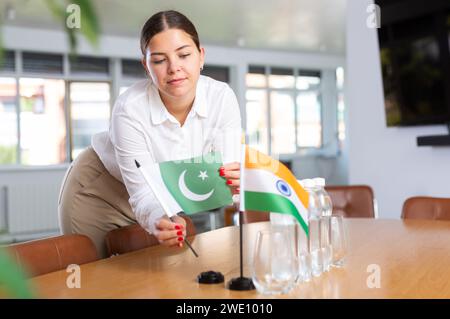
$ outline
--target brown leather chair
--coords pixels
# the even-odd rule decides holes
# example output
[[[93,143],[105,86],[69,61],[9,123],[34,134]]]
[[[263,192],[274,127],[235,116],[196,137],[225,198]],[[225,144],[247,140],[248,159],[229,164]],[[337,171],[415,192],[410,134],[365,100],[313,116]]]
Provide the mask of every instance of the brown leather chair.
[[[94,245],[90,238],[84,235],[74,234],[76,235],[66,235],[27,242],[6,246],[7,252],[8,250],[17,264],[25,269],[30,277],[37,276],[63,269],[71,264],[75,264],[79,265],[95,261],[99,259]]]
[[[270,217],[268,212],[265,212],[251,211],[248,210],[244,212],[243,217],[243,224],[248,223],[267,221],[269,221]],[[224,222],[225,226],[230,226],[235,225],[235,218],[239,218],[238,213],[239,215],[239,211],[236,211],[235,207],[234,206],[230,206],[225,209]]]
[[[134,224],[116,229],[108,232],[105,238],[108,256],[119,254],[123,254],[159,244],[159,243],[155,236],[150,234],[138,224]],[[187,236],[192,236],[196,234],[196,229],[191,219],[186,216],[181,216],[186,220]]]
[[[333,214],[351,218],[358,217],[372,218],[376,217],[375,204],[373,192],[369,186],[363,185],[352,185],[348,186],[326,186],[326,190],[331,198],[333,206]],[[248,223],[264,221],[269,221],[270,219],[269,213],[263,212],[246,211],[243,217],[244,223]]]
[[[269,221],[270,219],[270,214],[269,212],[265,212],[246,210],[243,214],[243,224],[249,223],[260,222]]]
[[[349,185],[347,186],[326,186],[325,189],[331,198],[333,207],[333,214],[351,218],[359,217],[370,218],[376,218],[374,195],[370,186],[364,185]]]
[[[421,219],[444,220],[450,220],[450,198],[423,197],[411,197],[406,200],[403,205],[402,213],[401,217],[405,219]]]
[[[231,226],[235,224],[234,221],[235,215],[238,213],[235,208],[234,205],[229,205],[224,208],[224,225],[227,226]]]

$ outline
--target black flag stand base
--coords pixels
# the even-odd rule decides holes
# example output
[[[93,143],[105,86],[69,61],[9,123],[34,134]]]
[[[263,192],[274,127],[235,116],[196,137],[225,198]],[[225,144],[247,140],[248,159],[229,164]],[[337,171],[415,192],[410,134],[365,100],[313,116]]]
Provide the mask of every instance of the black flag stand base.
[[[244,291],[248,290],[252,290],[256,289],[251,279],[243,276],[243,212],[239,210],[239,219],[240,241],[240,277],[234,278],[229,281],[227,285],[228,289],[233,290]]]
[[[211,271],[205,271],[207,272],[202,272],[202,273],[198,275],[197,280],[199,283],[206,284],[213,284],[220,283],[224,282],[224,277],[222,273],[221,272]]]
[[[245,291],[249,290],[253,290],[256,288],[255,287],[251,279],[250,278],[242,277],[232,278],[228,283],[228,289],[232,290]]]

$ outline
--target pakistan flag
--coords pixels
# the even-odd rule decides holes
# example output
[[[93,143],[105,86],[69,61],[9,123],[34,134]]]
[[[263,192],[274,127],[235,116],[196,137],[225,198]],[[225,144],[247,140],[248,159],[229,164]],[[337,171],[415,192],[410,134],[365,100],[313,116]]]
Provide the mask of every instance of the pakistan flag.
[[[157,196],[160,201],[164,201],[164,205],[171,211],[166,213],[170,216],[181,211],[190,214],[212,210],[232,203],[231,192],[224,179],[220,177],[218,170],[222,164],[221,153],[209,153],[205,155],[184,160],[163,162],[151,166],[148,171],[153,190],[157,192]]]

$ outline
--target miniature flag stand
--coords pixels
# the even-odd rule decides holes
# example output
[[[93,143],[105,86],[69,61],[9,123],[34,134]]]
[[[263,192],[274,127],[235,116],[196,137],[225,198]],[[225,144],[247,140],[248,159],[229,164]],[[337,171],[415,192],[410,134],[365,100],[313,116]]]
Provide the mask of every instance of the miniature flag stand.
[[[244,278],[243,271],[243,224],[242,226],[243,220],[243,212],[241,209],[239,212],[239,225],[240,247],[240,276],[232,279],[228,282],[227,287],[228,289],[241,291],[254,290],[255,288],[251,278],[245,277]]]
[[[308,194],[298,183],[294,175],[290,172],[288,168],[281,163],[262,153],[243,144],[241,154],[240,185],[241,192],[240,197],[239,219],[240,239],[240,277],[234,278],[229,281],[228,288],[232,290],[251,290],[255,288],[251,279],[243,276],[243,213],[245,210],[266,211],[291,215],[296,218],[307,235],[308,233],[308,227],[307,220]]]
[[[172,161],[144,166],[135,160],[136,167],[140,170],[142,176],[167,215],[173,222],[173,217],[182,212],[188,215],[206,211],[220,207],[232,203],[232,199],[230,191],[224,180],[219,176],[218,171],[221,165],[221,158],[220,153],[208,153],[207,155],[179,161]],[[210,270],[202,273],[197,276],[197,282],[205,284],[214,284],[224,282],[224,277],[222,273]],[[183,240],[197,258],[199,256],[187,239]]]

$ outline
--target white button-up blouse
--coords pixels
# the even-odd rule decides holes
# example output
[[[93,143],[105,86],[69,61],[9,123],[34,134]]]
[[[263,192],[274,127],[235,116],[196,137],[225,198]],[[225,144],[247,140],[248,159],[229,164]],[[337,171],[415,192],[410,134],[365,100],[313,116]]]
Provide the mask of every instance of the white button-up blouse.
[[[240,162],[241,122],[240,112],[235,94],[227,84],[205,76],[200,76],[197,84],[195,100],[183,126],[166,109],[161,99],[157,88],[149,79],[138,82],[118,97],[113,109],[109,131],[100,133],[93,136],[92,143],[93,148],[110,174],[120,181],[124,183],[130,196],[129,202],[139,224],[151,233],[155,233],[155,221],[164,215],[165,213],[135,165],[135,159],[144,166],[160,162],[185,159],[204,154],[211,151],[221,152],[223,163]]]

